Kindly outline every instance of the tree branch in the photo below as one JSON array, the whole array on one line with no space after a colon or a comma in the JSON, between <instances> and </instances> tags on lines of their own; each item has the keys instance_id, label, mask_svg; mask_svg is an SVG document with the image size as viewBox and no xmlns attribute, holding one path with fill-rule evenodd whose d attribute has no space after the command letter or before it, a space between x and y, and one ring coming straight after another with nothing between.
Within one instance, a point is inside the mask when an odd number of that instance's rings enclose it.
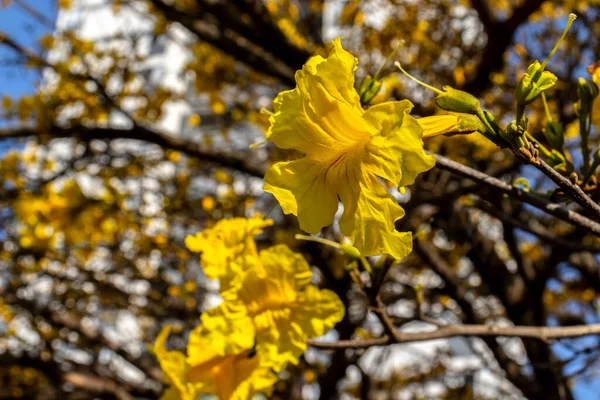
<instances>
[{"instance_id":1,"label":"tree branch","mask_svg":"<svg viewBox=\"0 0 600 400\"><path fill-rule=\"evenodd\" d=\"M533 226L529 222L530 218L526 221L508 216L498 209L490 205L486 202L480 199L475 199L473 206L477 208L507 224L532 234L545 241L559 247L575 252L585 252L600 253L600 247L590 245L586 245L582 243L565 240L559 237L556 237ZM530 215L527 217L534 217Z\"/></svg>"},{"instance_id":2,"label":"tree branch","mask_svg":"<svg viewBox=\"0 0 600 400\"><path fill-rule=\"evenodd\" d=\"M600 236L600 224L574 211L568 209L558 204L549 202L541 198L517 188L503 181L439 155L435 154L437 168L451 172L455 174L482 184L494 190L499 191L509 196L529 204L553 216Z\"/></svg>"},{"instance_id":3,"label":"tree branch","mask_svg":"<svg viewBox=\"0 0 600 400\"><path fill-rule=\"evenodd\" d=\"M247 160L223 153L209 150L203 145L189 142L184 139L157 132L149 128L138 126L133 129L109 128L91 128L80 126L67 128L55 127L50 128L50 138L76 138L84 141L99 140L109 140L124 139L137 140L158 145L164 148L183 152L188 155L211 163L243 172L253 176L263 178L265 171L262 167L251 165ZM40 132L32 127L11 128L0 129L0 139L39 136Z\"/></svg>"},{"instance_id":4,"label":"tree branch","mask_svg":"<svg viewBox=\"0 0 600 400\"><path fill-rule=\"evenodd\" d=\"M523 326L503 327L488 325L446 325L434 331L426 332L400 332L396 330L393 338L387 335L372 339L325 342L319 340L309 339L308 344L313 347L328 349L351 348L359 349L390 344L415 342L464 336L491 337L514 337L536 339L543 341L579 337L600 334L600 324L559 327L541 327Z\"/></svg>"},{"instance_id":5,"label":"tree branch","mask_svg":"<svg viewBox=\"0 0 600 400\"><path fill-rule=\"evenodd\" d=\"M561 188L565 194L569 196L578 204L585 209L589 211L594 215L596 220L600 219L600 206L596 203L588 196L585 194L579 185L572 183L569 179L562 175L540 158L538 158L534 165Z\"/></svg>"}]
</instances>

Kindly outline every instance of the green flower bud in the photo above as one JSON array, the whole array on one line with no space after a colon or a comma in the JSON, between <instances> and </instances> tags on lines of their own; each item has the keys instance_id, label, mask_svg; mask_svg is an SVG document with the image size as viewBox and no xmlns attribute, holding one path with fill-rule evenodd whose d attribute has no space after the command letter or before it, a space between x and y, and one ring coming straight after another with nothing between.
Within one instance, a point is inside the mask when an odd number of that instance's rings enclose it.
<instances>
[{"instance_id":1,"label":"green flower bud","mask_svg":"<svg viewBox=\"0 0 600 400\"><path fill-rule=\"evenodd\" d=\"M340 249L342 253L354 259L357 259L361 257L361 253L358 249L351 245L346 243L342 243Z\"/></svg>"},{"instance_id":2,"label":"green flower bud","mask_svg":"<svg viewBox=\"0 0 600 400\"><path fill-rule=\"evenodd\" d=\"M595 96L593 92L597 92L597 88L593 89L589 83L585 79L580 77L577 84L577 91L578 97L580 101L576 110L578 116L587 116L591 110L592 103Z\"/></svg>"},{"instance_id":3,"label":"green flower bud","mask_svg":"<svg viewBox=\"0 0 600 400\"><path fill-rule=\"evenodd\" d=\"M568 171L569 169L568 161L566 159L562 154L555 150L552 150L550 154L547 158L547 163L555 169L564 172Z\"/></svg>"},{"instance_id":4,"label":"green flower bud","mask_svg":"<svg viewBox=\"0 0 600 400\"><path fill-rule=\"evenodd\" d=\"M528 67L527 71L515 89L515 97L519 105L524 106L532 102L544 91L553 87L557 81L557 77L549 71L544 71L544 67L537 61L536 61Z\"/></svg>"},{"instance_id":5,"label":"green flower bud","mask_svg":"<svg viewBox=\"0 0 600 400\"><path fill-rule=\"evenodd\" d=\"M562 125L557 121L553 120L549 120L546 124L545 128L543 131L544 136L550 145L555 149L561 151L564 145L564 131Z\"/></svg>"},{"instance_id":6,"label":"green flower bud","mask_svg":"<svg viewBox=\"0 0 600 400\"><path fill-rule=\"evenodd\" d=\"M359 93L361 104L365 105L370 103L370 102L379 92L382 86L382 82L371 76L367 75L362 81L359 89Z\"/></svg>"},{"instance_id":7,"label":"green flower bud","mask_svg":"<svg viewBox=\"0 0 600 400\"><path fill-rule=\"evenodd\" d=\"M500 131L501 136L509 143L518 148L527 148L526 142L524 138L525 133L527 126L527 120L525 119L523 124L518 124L517 121L513 121L507 126L506 131Z\"/></svg>"},{"instance_id":8,"label":"green flower bud","mask_svg":"<svg viewBox=\"0 0 600 400\"><path fill-rule=\"evenodd\" d=\"M485 110L484 111L484 116L487 121L494 130L495 132L499 132L501 130L499 126L496 122L494 117L493 116L489 111Z\"/></svg>"},{"instance_id":9,"label":"green flower bud","mask_svg":"<svg viewBox=\"0 0 600 400\"><path fill-rule=\"evenodd\" d=\"M600 164L600 148L598 148L594 153L593 158L594 162Z\"/></svg>"},{"instance_id":10,"label":"green flower bud","mask_svg":"<svg viewBox=\"0 0 600 400\"><path fill-rule=\"evenodd\" d=\"M443 110L451 112L471 114L477 114L481 112L481 106L479 100L474 96L464 91L458 90L448 86L443 87L443 92L439 93L435 100L437 106Z\"/></svg>"},{"instance_id":11,"label":"green flower bud","mask_svg":"<svg viewBox=\"0 0 600 400\"><path fill-rule=\"evenodd\" d=\"M597 84L593 81L589 81L589 84L592 97L594 100L600 93L600 89Z\"/></svg>"}]
</instances>

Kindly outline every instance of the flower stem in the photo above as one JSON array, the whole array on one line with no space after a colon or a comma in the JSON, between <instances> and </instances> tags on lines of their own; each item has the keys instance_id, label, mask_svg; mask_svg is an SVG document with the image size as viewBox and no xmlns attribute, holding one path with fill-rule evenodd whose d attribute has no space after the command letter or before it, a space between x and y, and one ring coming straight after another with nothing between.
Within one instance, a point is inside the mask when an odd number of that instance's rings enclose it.
<instances>
[{"instance_id":1,"label":"flower stem","mask_svg":"<svg viewBox=\"0 0 600 400\"><path fill-rule=\"evenodd\" d=\"M574 13L569 14L569 15L567 24L563 31L563 32L560 38L549 55L548 56L544 61L541 67L543 71L545 67L555 53L566 36L567 33L571 25L575 20L577 17Z\"/></svg>"},{"instance_id":2,"label":"flower stem","mask_svg":"<svg viewBox=\"0 0 600 400\"><path fill-rule=\"evenodd\" d=\"M548 121L549 122L553 120L552 116L549 109L546 97L544 92L542 92L541 95L544 108L546 117Z\"/></svg>"}]
</instances>

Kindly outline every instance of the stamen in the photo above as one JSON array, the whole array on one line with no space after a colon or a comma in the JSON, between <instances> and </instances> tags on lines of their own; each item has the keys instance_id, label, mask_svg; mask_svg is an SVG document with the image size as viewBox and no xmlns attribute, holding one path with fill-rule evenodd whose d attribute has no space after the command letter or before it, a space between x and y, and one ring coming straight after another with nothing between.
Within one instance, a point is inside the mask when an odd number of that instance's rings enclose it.
<instances>
[{"instance_id":1,"label":"stamen","mask_svg":"<svg viewBox=\"0 0 600 400\"><path fill-rule=\"evenodd\" d=\"M396 60L395 65L404 75L405 75L412 80L424 87L433 91L438 94L442 94L444 92L440 90L421 81L411 75L406 71L402 68L401 64L397 61Z\"/></svg>"},{"instance_id":2,"label":"stamen","mask_svg":"<svg viewBox=\"0 0 600 400\"><path fill-rule=\"evenodd\" d=\"M404 40L400 40L392 52L387 58L382 66L378 69L373 78L373 80L377 80L379 75L384 68L385 68L392 58L397 52L400 47L404 45L405 41Z\"/></svg>"},{"instance_id":3,"label":"stamen","mask_svg":"<svg viewBox=\"0 0 600 400\"><path fill-rule=\"evenodd\" d=\"M563 31L562 35L556 44L551 52L545 60L542 65L541 69L543 70L549 61L558 49L560 45L566 36L567 33L571 25L575 20L577 17L574 13L569 14L569 15L567 24Z\"/></svg>"},{"instance_id":4,"label":"stamen","mask_svg":"<svg viewBox=\"0 0 600 400\"><path fill-rule=\"evenodd\" d=\"M339 243L326 239L319 237L304 235L300 234L296 234L294 239L301 240L310 241L320 243L337 249L341 249L341 245Z\"/></svg>"},{"instance_id":5,"label":"stamen","mask_svg":"<svg viewBox=\"0 0 600 400\"><path fill-rule=\"evenodd\" d=\"M255 143L251 144L249 147L250 149L254 149L267 143L267 140L265 140Z\"/></svg>"}]
</instances>

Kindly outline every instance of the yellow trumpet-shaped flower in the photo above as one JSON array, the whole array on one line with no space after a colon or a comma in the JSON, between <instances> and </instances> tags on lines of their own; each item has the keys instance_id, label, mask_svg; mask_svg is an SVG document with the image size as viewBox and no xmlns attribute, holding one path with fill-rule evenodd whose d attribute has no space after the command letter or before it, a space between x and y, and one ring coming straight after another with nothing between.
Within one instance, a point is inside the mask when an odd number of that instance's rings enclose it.
<instances>
[{"instance_id":1,"label":"yellow trumpet-shaped flower","mask_svg":"<svg viewBox=\"0 0 600 400\"><path fill-rule=\"evenodd\" d=\"M593 102L591 114L592 118L592 123L600 130L600 96L596 96ZM592 78L594 83L600 88L600 66L597 66L593 72L593 76Z\"/></svg>"},{"instance_id":2,"label":"yellow trumpet-shaped flower","mask_svg":"<svg viewBox=\"0 0 600 400\"><path fill-rule=\"evenodd\" d=\"M232 262L242 255L246 258L252 258L257 256L257 251L254 236L260 234L264 228L273 225L273 220L265 220L260 217L222 219L211 228L186 237L185 244L190 250L202 253L200 262L206 275L211 279L220 279L222 284L221 290L227 290L232 284L231 280L237 277L236 271L244 264L239 260L235 263Z\"/></svg>"},{"instance_id":3,"label":"yellow trumpet-shaped flower","mask_svg":"<svg viewBox=\"0 0 600 400\"><path fill-rule=\"evenodd\" d=\"M316 56L309 59L302 69L296 73L296 88L279 94L274 102L274 113L270 118L270 126L266 139L281 148L297 150L306 155L298 160L277 163L266 173L264 190L273 194L279 202L284 212L297 215L302 230L315 234L334 221L339 199L345 207L340 222L340 229L365 256L386 253L400 259L412 251L412 234L396 232L394 222L404 216L404 211L382 185L380 177L402 187L412 184L418 174L433 167L435 159L424 152L421 128L415 119L409 115L412 105L409 101L389 102L378 104L364 111L354 85L354 73L358 60L343 49L338 37L333 43L333 49L327 58Z\"/></svg>"},{"instance_id":4,"label":"yellow trumpet-shaped flower","mask_svg":"<svg viewBox=\"0 0 600 400\"><path fill-rule=\"evenodd\" d=\"M259 358L267 365L277 371L283 369L288 362L296 363L307 346L307 339L323 335L344 317L344 306L336 294L328 290L321 290L310 284L311 276L311 269L302 256L293 252L283 244L261 251L254 267L248 270L236 290L236 296L228 298L221 305L202 315L202 322L190 339L190 347L197 341L196 347L201 348L200 343L207 342L219 350L221 355L240 353L255 346ZM194 354L190 353L188 359L189 365L198 365L202 363L203 357L202 351Z\"/></svg>"},{"instance_id":5,"label":"yellow trumpet-shaped flower","mask_svg":"<svg viewBox=\"0 0 600 400\"><path fill-rule=\"evenodd\" d=\"M268 392L276 382L277 377L268 367L262 366L257 356L252 354L250 350L243 351L237 354L222 356L215 352L210 343L191 335L187 351L197 362L192 365L186 362L186 357L182 352L165 350L165 344L170 332L170 327L165 327L159 335L153 350L157 356L167 383L171 385L162 396L162 400L196 400L200 394L214 395L221 400L244 400L251 399L255 393Z\"/></svg>"}]
</instances>

